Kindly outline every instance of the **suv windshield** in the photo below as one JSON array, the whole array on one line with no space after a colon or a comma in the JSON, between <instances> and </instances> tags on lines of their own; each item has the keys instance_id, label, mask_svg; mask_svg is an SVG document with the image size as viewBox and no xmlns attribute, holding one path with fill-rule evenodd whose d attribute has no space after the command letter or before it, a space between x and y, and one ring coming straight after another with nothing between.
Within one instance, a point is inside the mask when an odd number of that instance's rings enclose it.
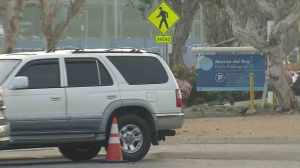
<instances>
[{"instance_id":1,"label":"suv windshield","mask_svg":"<svg viewBox=\"0 0 300 168\"><path fill-rule=\"evenodd\" d=\"M12 71L15 67L19 64L20 60L0 60L0 84L2 84Z\"/></svg>"}]
</instances>

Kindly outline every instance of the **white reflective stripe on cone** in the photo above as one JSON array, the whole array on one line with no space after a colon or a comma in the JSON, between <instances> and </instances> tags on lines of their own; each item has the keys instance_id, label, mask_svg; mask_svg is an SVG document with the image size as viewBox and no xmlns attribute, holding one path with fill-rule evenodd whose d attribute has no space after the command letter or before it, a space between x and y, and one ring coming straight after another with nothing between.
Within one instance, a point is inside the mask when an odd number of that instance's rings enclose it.
<instances>
[{"instance_id":1,"label":"white reflective stripe on cone","mask_svg":"<svg viewBox=\"0 0 300 168\"><path fill-rule=\"evenodd\" d=\"M109 142L109 144L120 144L120 138L118 137L110 137Z\"/></svg>"},{"instance_id":2,"label":"white reflective stripe on cone","mask_svg":"<svg viewBox=\"0 0 300 168\"><path fill-rule=\"evenodd\" d=\"M116 124L112 124L111 133L112 134L119 134L118 127L118 125Z\"/></svg>"}]
</instances>

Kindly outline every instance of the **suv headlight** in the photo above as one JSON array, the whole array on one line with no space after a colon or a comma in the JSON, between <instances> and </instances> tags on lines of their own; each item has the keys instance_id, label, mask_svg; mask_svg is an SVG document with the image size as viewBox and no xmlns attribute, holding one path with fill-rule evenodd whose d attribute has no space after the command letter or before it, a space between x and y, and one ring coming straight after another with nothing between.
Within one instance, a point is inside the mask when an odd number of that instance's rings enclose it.
<instances>
[{"instance_id":1,"label":"suv headlight","mask_svg":"<svg viewBox=\"0 0 300 168\"><path fill-rule=\"evenodd\" d=\"M5 108L3 100L3 93L1 87L0 89L0 125L4 125L7 124L7 119L4 113Z\"/></svg>"},{"instance_id":2,"label":"suv headlight","mask_svg":"<svg viewBox=\"0 0 300 168\"><path fill-rule=\"evenodd\" d=\"M0 126L8 124L7 123L7 121L6 117L2 111L0 111Z\"/></svg>"},{"instance_id":3,"label":"suv headlight","mask_svg":"<svg viewBox=\"0 0 300 168\"><path fill-rule=\"evenodd\" d=\"M0 86L0 107L4 105L3 98L3 90Z\"/></svg>"},{"instance_id":4,"label":"suv headlight","mask_svg":"<svg viewBox=\"0 0 300 168\"><path fill-rule=\"evenodd\" d=\"M0 111L4 111L5 109L4 103L2 97L0 93Z\"/></svg>"}]
</instances>

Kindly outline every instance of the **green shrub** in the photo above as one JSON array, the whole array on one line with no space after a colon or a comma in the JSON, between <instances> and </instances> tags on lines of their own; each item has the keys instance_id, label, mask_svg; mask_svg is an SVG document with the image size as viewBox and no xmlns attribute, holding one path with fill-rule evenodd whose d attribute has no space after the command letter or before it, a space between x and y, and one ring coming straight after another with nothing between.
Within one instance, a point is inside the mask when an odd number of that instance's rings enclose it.
<instances>
[{"instance_id":1,"label":"green shrub","mask_svg":"<svg viewBox=\"0 0 300 168\"><path fill-rule=\"evenodd\" d=\"M188 81L191 85L192 84L196 81L196 71L195 67L189 68L188 68L185 66L181 64L177 64L173 66L171 67L173 68L171 68L174 75L177 79L184 80Z\"/></svg>"}]
</instances>

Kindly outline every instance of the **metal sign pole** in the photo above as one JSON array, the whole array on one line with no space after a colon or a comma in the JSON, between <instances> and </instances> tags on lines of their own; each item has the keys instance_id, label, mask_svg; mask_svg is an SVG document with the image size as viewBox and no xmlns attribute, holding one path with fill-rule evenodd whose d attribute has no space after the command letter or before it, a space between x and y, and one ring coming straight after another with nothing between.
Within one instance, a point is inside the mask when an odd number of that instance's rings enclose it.
<instances>
[{"instance_id":1,"label":"metal sign pole","mask_svg":"<svg viewBox=\"0 0 300 168\"><path fill-rule=\"evenodd\" d=\"M255 84L254 73L251 72L249 75L249 87L250 103L250 108L251 112L255 112L256 111L255 106Z\"/></svg>"},{"instance_id":2,"label":"metal sign pole","mask_svg":"<svg viewBox=\"0 0 300 168\"><path fill-rule=\"evenodd\" d=\"M263 105L265 106L267 103L268 92L269 80L269 60L268 58L264 59L266 60L266 64L267 68L265 74L265 80L263 94Z\"/></svg>"},{"instance_id":3,"label":"metal sign pole","mask_svg":"<svg viewBox=\"0 0 300 168\"><path fill-rule=\"evenodd\" d=\"M168 44L165 44L165 51L166 61L169 66L170 63L168 51Z\"/></svg>"}]
</instances>

